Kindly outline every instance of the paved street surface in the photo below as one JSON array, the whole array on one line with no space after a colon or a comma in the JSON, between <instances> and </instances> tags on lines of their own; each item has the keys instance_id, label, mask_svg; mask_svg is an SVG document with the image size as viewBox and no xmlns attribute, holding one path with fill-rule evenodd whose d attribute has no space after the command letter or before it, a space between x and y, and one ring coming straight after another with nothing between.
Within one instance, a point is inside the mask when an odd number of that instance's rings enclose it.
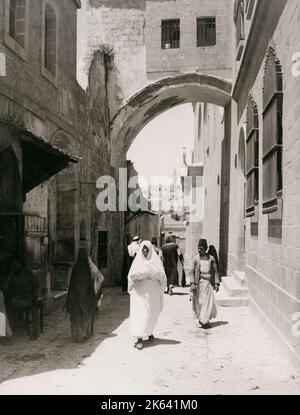
<instances>
[{"instance_id":1,"label":"paved street surface","mask_svg":"<svg viewBox=\"0 0 300 415\"><path fill-rule=\"evenodd\" d=\"M121 293L119 289L113 289L105 298L96 325L94 338L84 344L76 344L71 342L69 321L62 311L58 310L46 318L45 333L35 342L30 342L21 330L9 345L0 344L0 395L7 394L96 394L100 395L115 394L190 394L194 395L211 394L300 394L300 378L248 308L219 308L219 314L210 331L199 328L192 316L188 293L188 289L176 289L177 294L171 297L165 295L165 307L155 331L156 341L152 344L147 344L143 351L135 350L129 331L129 296Z\"/></svg>"}]
</instances>

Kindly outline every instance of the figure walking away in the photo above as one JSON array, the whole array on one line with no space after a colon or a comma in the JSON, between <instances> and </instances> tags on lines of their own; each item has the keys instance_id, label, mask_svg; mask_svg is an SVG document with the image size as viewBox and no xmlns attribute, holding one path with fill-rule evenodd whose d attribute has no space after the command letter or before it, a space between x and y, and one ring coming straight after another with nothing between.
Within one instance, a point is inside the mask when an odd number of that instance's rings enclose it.
<instances>
[{"instance_id":1,"label":"figure walking away","mask_svg":"<svg viewBox=\"0 0 300 415\"><path fill-rule=\"evenodd\" d=\"M101 285L104 278L96 266L92 261L88 254L87 247L87 242L85 238L85 230L82 224L81 229L81 236L79 254L71 275L66 303L66 311L71 315L71 331L72 339L76 342L83 342L88 339L93 335L94 323L98 305L101 295Z\"/></svg>"},{"instance_id":2,"label":"figure walking away","mask_svg":"<svg viewBox=\"0 0 300 415\"><path fill-rule=\"evenodd\" d=\"M166 240L166 244L163 245L162 249L163 257L163 261L165 272L167 277L167 281L168 291L169 295L173 295L173 288L179 285L179 279L177 266L178 262L178 249L177 245L173 241L172 236L168 236Z\"/></svg>"},{"instance_id":3,"label":"figure walking away","mask_svg":"<svg viewBox=\"0 0 300 415\"><path fill-rule=\"evenodd\" d=\"M156 237L153 237L151 243L152 241L152 243L154 250L159 257L162 262L163 262L163 257L162 252L160 248L158 248L158 241Z\"/></svg>"},{"instance_id":4,"label":"figure walking away","mask_svg":"<svg viewBox=\"0 0 300 415\"><path fill-rule=\"evenodd\" d=\"M154 340L153 332L158 320L160 314L163 308L163 295L167 285L167 281L163 266L150 241L143 241L141 246L134 260L128 275L128 289L130 296L130 322L132 335L136 338L135 347L139 350L143 350L143 341L147 340L152 341Z\"/></svg>"},{"instance_id":5,"label":"figure walking away","mask_svg":"<svg viewBox=\"0 0 300 415\"><path fill-rule=\"evenodd\" d=\"M217 314L216 301L215 302L214 290L218 292L220 284L220 279L217 265L214 257L207 254L208 245L206 239L200 239L198 246L199 255L194 258L192 262L192 266L189 275L191 287L193 311L203 329L209 328L210 319L216 318Z\"/></svg>"}]
</instances>

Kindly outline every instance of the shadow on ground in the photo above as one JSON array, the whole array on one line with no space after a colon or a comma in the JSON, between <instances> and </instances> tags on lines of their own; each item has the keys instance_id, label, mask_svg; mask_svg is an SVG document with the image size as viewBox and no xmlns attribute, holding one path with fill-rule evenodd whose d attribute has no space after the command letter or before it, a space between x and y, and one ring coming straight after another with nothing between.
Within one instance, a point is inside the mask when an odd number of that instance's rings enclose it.
<instances>
[{"instance_id":1,"label":"shadow on ground","mask_svg":"<svg viewBox=\"0 0 300 415\"><path fill-rule=\"evenodd\" d=\"M119 288L113 288L104 298L99 313L98 319L95 320L94 337L83 343L76 343L72 341L70 327L70 321L65 312L60 309L55 311L45 318L45 323L44 334L41 334L36 341L30 341L25 331L19 328L10 340L9 344L2 344L0 341L0 384L5 381L22 377L35 375L55 370L64 369L73 369L79 366L83 360L93 354L102 342L107 339L115 336L114 332L129 315L129 296L123 294Z\"/></svg>"},{"instance_id":2,"label":"shadow on ground","mask_svg":"<svg viewBox=\"0 0 300 415\"><path fill-rule=\"evenodd\" d=\"M177 345L181 343L180 341L179 341L168 339L155 338L155 340L151 342L149 341L147 341L143 342L144 348L151 348L156 346L167 345Z\"/></svg>"},{"instance_id":3,"label":"shadow on ground","mask_svg":"<svg viewBox=\"0 0 300 415\"><path fill-rule=\"evenodd\" d=\"M218 321L214 322L210 322L210 324L208 328L206 328L206 330L210 330L216 328L220 326L228 325L230 323L227 321Z\"/></svg>"},{"instance_id":4,"label":"shadow on ground","mask_svg":"<svg viewBox=\"0 0 300 415\"><path fill-rule=\"evenodd\" d=\"M173 294L170 296L189 296L190 294L191 293L187 293L177 292L173 291Z\"/></svg>"}]
</instances>

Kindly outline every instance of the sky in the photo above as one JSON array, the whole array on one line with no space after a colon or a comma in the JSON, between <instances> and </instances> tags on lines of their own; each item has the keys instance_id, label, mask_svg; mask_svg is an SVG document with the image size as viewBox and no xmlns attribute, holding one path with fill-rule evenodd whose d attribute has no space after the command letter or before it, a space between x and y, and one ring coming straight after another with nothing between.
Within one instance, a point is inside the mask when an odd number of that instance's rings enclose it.
<instances>
[{"instance_id":1,"label":"sky","mask_svg":"<svg viewBox=\"0 0 300 415\"><path fill-rule=\"evenodd\" d=\"M139 175L145 176L147 179L151 176L173 176L175 167L179 175L183 163L182 162L183 147L187 148L187 156L188 162L190 152L193 146L194 125L192 104L184 104L176 107L165 112L158 116L145 127L136 138L129 150L127 154L127 159L132 161Z\"/></svg>"}]
</instances>

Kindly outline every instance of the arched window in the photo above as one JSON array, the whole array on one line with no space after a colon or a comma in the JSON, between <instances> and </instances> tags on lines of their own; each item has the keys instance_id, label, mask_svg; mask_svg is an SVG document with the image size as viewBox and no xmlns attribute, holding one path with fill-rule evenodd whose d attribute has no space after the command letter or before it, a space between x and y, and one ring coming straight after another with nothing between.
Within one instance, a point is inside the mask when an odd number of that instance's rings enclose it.
<instances>
[{"instance_id":1,"label":"arched window","mask_svg":"<svg viewBox=\"0 0 300 415\"><path fill-rule=\"evenodd\" d=\"M57 20L55 12L52 6L48 3L46 3L45 12L45 24L44 47L44 65L47 70L54 76L56 76L57 47Z\"/></svg>"},{"instance_id":2,"label":"arched window","mask_svg":"<svg viewBox=\"0 0 300 415\"><path fill-rule=\"evenodd\" d=\"M245 39L245 26L244 5L244 0L237 0L235 1L234 10L234 20L236 28L236 45L238 48L240 41Z\"/></svg>"},{"instance_id":3,"label":"arched window","mask_svg":"<svg viewBox=\"0 0 300 415\"><path fill-rule=\"evenodd\" d=\"M246 152L247 156L246 171L246 217L253 216L255 213L255 204L257 204L259 199L259 126L258 111L256 103L254 101L251 95L248 98L247 110L246 145Z\"/></svg>"},{"instance_id":4,"label":"arched window","mask_svg":"<svg viewBox=\"0 0 300 415\"><path fill-rule=\"evenodd\" d=\"M245 177L245 165L246 159L245 161L246 153L246 148L245 150L246 143L244 131L243 127L240 132L239 143L238 149L238 153L237 158L238 158L237 165L240 169L240 170L243 174Z\"/></svg>"},{"instance_id":5,"label":"arched window","mask_svg":"<svg viewBox=\"0 0 300 415\"><path fill-rule=\"evenodd\" d=\"M9 24L8 28L9 34L19 45L25 48L25 44L26 14L26 0L9 0Z\"/></svg>"},{"instance_id":6,"label":"arched window","mask_svg":"<svg viewBox=\"0 0 300 415\"><path fill-rule=\"evenodd\" d=\"M282 161L282 149L283 137L282 124L283 102L282 79L282 72L280 63L276 56L275 49L271 46L268 50L265 67L265 71L263 93L263 180L263 213L269 213L278 210L278 199L282 197L283 182Z\"/></svg>"}]
</instances>

